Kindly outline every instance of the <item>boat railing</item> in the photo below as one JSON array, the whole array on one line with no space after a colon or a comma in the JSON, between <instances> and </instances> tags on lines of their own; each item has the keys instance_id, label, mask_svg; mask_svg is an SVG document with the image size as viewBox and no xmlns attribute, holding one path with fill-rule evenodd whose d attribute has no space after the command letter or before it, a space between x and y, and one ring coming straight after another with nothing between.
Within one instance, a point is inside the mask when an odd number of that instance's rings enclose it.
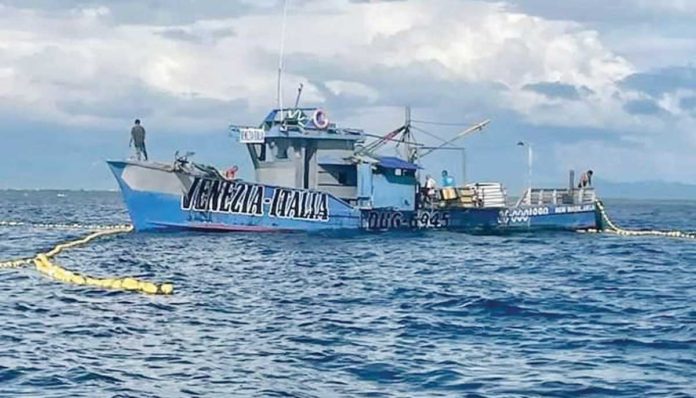
<instances>
[{"instance_id":1,"label":"boat railing","mask_svg":"<svg viewBox=\"0 0 696 398\"><path fill-rule=\"evenodd\" d=\"M527 189L519 199L515 206L546 205L579 204L586 204L593 203L596 199L596 194L594 188L589 187L572 189L544 188L539 188Z\"/></svg>"}]
</instances>

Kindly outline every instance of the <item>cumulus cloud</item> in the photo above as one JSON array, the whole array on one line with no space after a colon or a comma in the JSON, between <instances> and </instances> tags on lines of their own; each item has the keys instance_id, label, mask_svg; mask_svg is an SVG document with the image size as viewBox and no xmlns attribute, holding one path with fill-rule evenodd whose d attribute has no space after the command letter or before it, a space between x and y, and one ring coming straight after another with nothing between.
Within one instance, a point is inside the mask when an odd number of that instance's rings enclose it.
<instances>
[{"instance_id":1,"label":"cumulus cloud","mask_svg":"<svg viewBox=\"0 0 696 398\"><path fill-rule=\"evenodd\" d=\"M696 67L680 67L672 67L646 72L640 72L632 74L623 79L620 84L625 88L640 91L651 96L656 97L669 92L674 92L680 89L688 90L692 90L696 89Z\"/></svg>"},{"instance_id":2,"label":"cumulus cloud","mask_svg":"<svg viewBox=\"0 0 696 398\"><path fill-rule=\"evenodd\" d=\"M688 0L663 0L659 1L647 0L615 0L611 1L599 0L566 0L562 1L530 0L519 1L509 0L489 0L492 2L505 4L510 9L550 19L579 21L585 23L625 24L631 22L651 22L658 18L673 20L675 18L686 21L696 16L696 3Z\"/></svg>"},{"instance_id":3,"label":"cumulus cloud","mask_svg":"<svg viewBox=\"0 0 696 398\"><path fill-rule=\"evenodd\" d=\"M611 142L624 149L613 153L618 156L641 151L662 139L659 132L668 130L685 148L696 148L689 132L694 129L694 73L692 67L673 67L644 71L605 42L602 34L579 16L581 1L564 2L565 12L552 2L474 1L398 1L298 0L290 6L286 44L284 102L292 104L298 84L304 84L302 104L326 106L337 121L381 131L400 121L403 106L410 105L424 119L477 121L488 116L503 127L490 139L513 140L513 135L543 133L544 142ZM275 102L275 81L281 19L278 1L222 1L213 0L168 2L163 0L71 0L64 2L33 0L0 0L0 107L45 122L92 127L121 124L137 116L149 118L149 126L190 131L221 131L229 122L256 123ZM640 13L691 13L691 7L675 1L657 7L642 1L637 9L616 8L623 19L642 18ZM595 6L607 11L614 3L596 1ZM580 153L565 151L563 155L580 157ZM611 166L626 170L625 162Z\"/></svg>"},{"instance_id":4,"label":"cumulus cloud","mask_svg":"<svg viewBox=\"0 0 696 398\"><path fill-rule=\"evenodd\" d=\"M524 85L523 89L532 91L544 95L549 98L556 98L574 100L580 99L580 91L573 85L556 82L540 82ZM584 89L588 92L592 92L588 89Z\"/></svg>"},{"instance_id":5,"label":"cumulus cloud","mask_svg":"<svg viewBox=\"0 0 696 398\"><path fill-rule=\"evenodd\" d=\"M228 27L215 29L201 30L202 29L175 27L177 28L166 28L159 31L158 34L168 39L186 41L197 44L215 43L219 40L236 35L233 29Z\"/></svg>"},{"instance_id":6,"label":"cumulus cloud","mask_svg":"<svg viewBox=\"0 0 696 398\"><path fill-rule=\"evenodd\" d=\"M191 23L199 20L238 16L266 12L278 2L274 0L198 0L194 1L186 0L62 0L58 1L50 0L2 0L1 4L10 7L25 10L35 11L49 17L60 18L68 17L77 11L90 13L96 10L109 10L107 17L110 24L170 25L175 25Z\"/></svg>"},{"instance_id":7,"label":"cumulus cloud","mask_svg":"<svg viewBox=\"0 0 696 398\"><path fill-rule=\"evenodd\" d=\"M328 96L357 96L371 102L379 102L378 96L384 86L408 85L415 72L422 86L409 90L402 88L401 102L423 102L429 83L448 82L453 85L480 84L507 87L509 106L530 114L534 109L515 106L525 98L516 96L528 84L549 80L588 87L596 92L609 96L614 81L632 71L627 63L603 47L594 33L581 30L574 24L551 22L521 14L510 13L497 5L445 1L434 7L428 1L410 3L390 2L338 6L320 17L294 9L289 19L290 32L288 36L288 86L294 86L301 81L308 83L307 100L322 101ZM201 20L189 24L166 27L110 24L107 16L120 6L113 6L105 11L72 13L61 19L50 18L40 13L10 8L5 14L5 29L16 39L5 44L12 64L23 66L12 70L17 85L14 95L33 95L32 100L43 103L47 112L60 115L62 108L55 107L55 98L79 97L81 102L99 100L98 95L109 95L130 79L140 80L147 86L176 96L194 93L202 97L226 101L243 99L254 105L268 104L273 97L273 72L278 33L279 15L266 16L262 25L254 14L225 19ZM338 76L324 76L315 84L317 76L311 75L313 64L332 63ZM340 95L337 84L344 85ZM371 73L383 79L370 78Z\"/></svg>"},{"instance_id":8,"label":"cumulus cloud","mask_svg":"<svg viewBox=\"0 0 696 398\"><path fill-rule=\"evenodd\" d=\"M642 115L655 115L660 113L664 110L654 101L649 99L644 99L642 100L635 100L629 101L624 104L624 108L628 113Z\"/></svg>"},{"instance_id":9,"label":"cumulus cloud","mask_svg":"<svg viewBox=\"0 0 696 398\"><path fill-rule=\"evenodd\" d=\"M685 110L690 111L696 111L696 96L692 96L690 97L686 97L681 99L680 102L680 107Z\"/></svg>"}]
</instances>

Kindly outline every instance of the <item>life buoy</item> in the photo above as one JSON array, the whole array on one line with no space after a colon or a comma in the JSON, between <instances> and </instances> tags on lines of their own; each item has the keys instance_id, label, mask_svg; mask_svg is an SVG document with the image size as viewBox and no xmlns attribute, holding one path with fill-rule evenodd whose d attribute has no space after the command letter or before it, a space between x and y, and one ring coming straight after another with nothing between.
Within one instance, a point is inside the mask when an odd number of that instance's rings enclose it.
<instances>
[{"instance_id":1,"label":"life buoy","mask_svg":"<svg viewBox=\"0 0 696 398\"><path fill-rule=\"evenodd\" d=\"M328 127L329 123L329 120L325 112L321 109L316 109L313 115L313 123L316 127L320 129L324 129Z\"/></svg>"}]
</instances>

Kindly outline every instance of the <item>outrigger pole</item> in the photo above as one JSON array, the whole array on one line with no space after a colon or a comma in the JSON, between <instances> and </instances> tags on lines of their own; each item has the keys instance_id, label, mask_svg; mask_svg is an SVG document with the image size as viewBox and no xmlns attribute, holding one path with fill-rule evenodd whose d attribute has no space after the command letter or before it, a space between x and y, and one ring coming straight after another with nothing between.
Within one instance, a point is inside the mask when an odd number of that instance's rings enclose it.
<instances>
[{"instance_id":1,"label":"outrigger pole","mask_svg":"<svg viewBox=\"0 0 696 398\"><path fill-rule=\"evenodd\" d=\"M356 155L360 156L369 153L374 153L378 149L384 145L389 141L395 141L394 137L406 130L406 126L401 126L396 129L388 133L382 137L375 141L363 147Z\"/></svg>"},{"instance_id":2,"label":"outrigger pole","mask_svg":"<svg viewBox=\"0 0 696 398\"><path fill-rule=\"evenodd\" d=\"M451 144L467 135L471 134L477 131L482 131L484 127L486 127L490 122L490 120L486 120L482 122L472 126L465 130L459 133L451 139L446 141L439 145L431 148L423 153L419 154L419 160L426 156L435 151L441 149L446 146Z\"/></svg>"}]
</instances>

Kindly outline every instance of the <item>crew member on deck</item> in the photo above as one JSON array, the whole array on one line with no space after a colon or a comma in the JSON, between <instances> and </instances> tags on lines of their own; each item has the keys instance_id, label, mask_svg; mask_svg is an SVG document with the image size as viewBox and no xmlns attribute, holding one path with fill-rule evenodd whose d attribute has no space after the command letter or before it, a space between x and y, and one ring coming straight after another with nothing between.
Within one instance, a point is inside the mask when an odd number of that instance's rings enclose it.
<instances>
[{"instance_id":1,"label":"crew member on deck","mask_svg":"<svg viewBox=\"0 0 696 398\"><path fill-rule=\"evenodd\" d=\"M235 165L225 171L225 178L230 181L235 179L238 171L238 167L239 166Z\"/></svg>"},{"instance_id":2,"label":"crew member on deck","mask_svg":"<svg viewBox=\"0 0 696 398\"><path fill-rule=\"evenodd\" d=\"M427 199L428 203L432 203L434 201L435 195L436 182L434 178L430 175L426 175L425 186L425 196Z\"/></svg>"},{"instance_id":3,"label":"crew member on deck","mask_svg":"<svg viewBox=\"0 0 696 398\"><path fill-rule=\"evenodd\" d=\"M583 173L580 177L578 185L578 188L584 188L588 186L592 186L592 179L593 171L591 170L586 171L588 172Z\"/></svg>"},{"instance_id":4,"label":"crew member on deck","mask_svg":"<svg viewBox=\"0 0 696 398\"><path fill-rule=\"evenodd\" d=\"M445 187L453 187L455 183L453 177L449 176L447 170L443 170L442 173L442 186Z\"/></svg>"},{"instance_id":5,"label":"crew member on deck","mask_svg":"<svg viewBox=\"0 0 696 398\"><path fill-rule=\"evenodd\" d=\"M145 145L145 137L146 133L144 128L141 126L139 118L134 121L135 125L131 128L131 138L129 143L129 147L134 145L135 147L137 159L141 161L141 155L147 162L148 157Z\"/></svg>"}]
</instances>

